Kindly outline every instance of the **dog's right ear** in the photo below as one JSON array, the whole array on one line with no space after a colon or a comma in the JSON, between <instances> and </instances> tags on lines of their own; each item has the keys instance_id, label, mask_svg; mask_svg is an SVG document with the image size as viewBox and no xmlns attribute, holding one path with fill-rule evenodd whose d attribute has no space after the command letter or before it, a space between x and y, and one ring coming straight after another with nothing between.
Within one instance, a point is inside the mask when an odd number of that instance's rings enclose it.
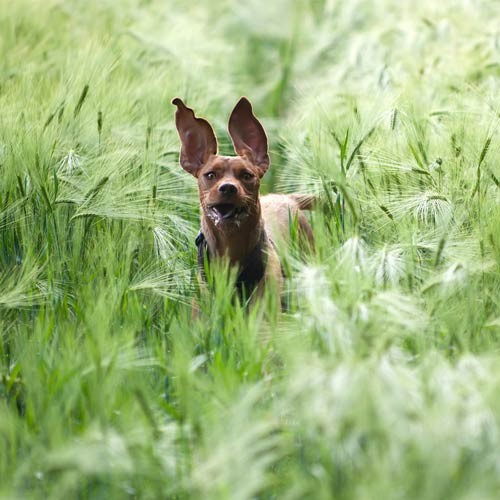
<instances>
[{"instance_id":1,"label":"dog's right ear","mask_svg":"<svg viewBox=\"0 0 500 500\"><path fill-rule=\"evenodd\" d=\"M177 110L175 114L175 121L179 136L182 144L180 158L180 163L183 168L192 175L197 176L200 169L206 162L211 155L217 154L217 141L213 130L209 123L203 119L195 117L193 110L187 107L180 98L174 98L171 103L177 106Z\"/></svg>"},{"instance_id":2,"label":"dog's right ear","mask_svg":"<svg viewBox=\"0 0 500 500\"><path fill-rule=\"evenodd\" d=\"M251 103L247 98L243 97L238 101L229 118L228 128L236 153L240 156L248 157L259 169L260 175L263 176L269 167L270 161L268 150L268 141L263 127L257 118L254 116Z\"/></svg>"}]
</instances>

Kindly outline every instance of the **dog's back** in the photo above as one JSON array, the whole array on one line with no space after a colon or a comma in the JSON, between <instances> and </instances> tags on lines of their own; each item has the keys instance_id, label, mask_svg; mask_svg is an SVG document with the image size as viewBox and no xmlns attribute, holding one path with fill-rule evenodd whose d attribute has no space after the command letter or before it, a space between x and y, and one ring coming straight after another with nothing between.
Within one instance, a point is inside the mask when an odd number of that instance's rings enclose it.
<instances>
[{"instance_id":1,"label":"dog's back","mask_svg":"<svg viewBox=\"0 0 500 500\"><path fill-rule=\"evenodd\" d=\"M314 196L294 194L289 195L283 194L268 194L260 198L261 208L266 230L272 240L278 243L284 242L288 243L290 236L290 224L297 220L298 225L297 229L300 237L304 238L312 249L314 246L314 239L312 230L303 211L313 208L314 200Z\"/></svg>"}]
</instances>

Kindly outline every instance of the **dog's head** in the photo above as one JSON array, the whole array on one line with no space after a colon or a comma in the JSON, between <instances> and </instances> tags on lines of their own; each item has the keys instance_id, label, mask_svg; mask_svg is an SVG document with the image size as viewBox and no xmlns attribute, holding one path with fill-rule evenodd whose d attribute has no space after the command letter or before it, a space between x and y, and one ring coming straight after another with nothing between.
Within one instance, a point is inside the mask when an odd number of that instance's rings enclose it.
<instances>
[{"instance_id":1,"label":"dog's head","mask_svg":"<svg viewBox=\"0 0 500 500\"><path fill-rule=\"evenodd\" d=\"M196 117L192 109L188 108L181 99L176 98L171 102L178 107L175 116L176 126L182 143L180 161L182 168L197 178L202 208L205 215L218 227L239 226L242 221L259 213L259 192L260 180L269 167L268 143L264 128L253 114L251 103L243 96L233 109L229 121L228 128L237 156L233 157L217 155L217 142L213 129L207 121Z\"/></svg>"}]
</instances>

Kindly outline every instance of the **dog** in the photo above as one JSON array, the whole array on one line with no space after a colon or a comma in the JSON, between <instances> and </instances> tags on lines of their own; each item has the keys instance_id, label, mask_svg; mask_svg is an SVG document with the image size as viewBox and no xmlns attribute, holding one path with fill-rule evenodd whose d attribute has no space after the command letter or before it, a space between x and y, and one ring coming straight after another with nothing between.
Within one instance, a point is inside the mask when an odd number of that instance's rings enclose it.
<instances>
[{"instance_id":1,"label":"dog","mask_svg":"<svg viewBox=\"0 0 500 500\"><path fill-rule=\"evenodd\" d=\"M289 241L292 223L297 224L299 238L310 246L314 246L313 232L302 210L311 209L315 199L309 195L259 194L260 181L270 166L267 137L262 125L254 115L250 101L243 96L235 106L229 118L228 129L237 156L219 156L216 137L211 125L205 120L195 116L194 112L179 98L172 99L172 104L176 106L175 123L181 141L180 162L181 167L197 179L201 209L201 229L196 240L198 251L198 265L201 276L206 281L205 266L215 259L228 259L229 265L237 268L236 288L240 299L246 300L255 294L260 297L266 285L271 282L281 290L283 273L276 245Z\"/></svg>"}]
</instances>

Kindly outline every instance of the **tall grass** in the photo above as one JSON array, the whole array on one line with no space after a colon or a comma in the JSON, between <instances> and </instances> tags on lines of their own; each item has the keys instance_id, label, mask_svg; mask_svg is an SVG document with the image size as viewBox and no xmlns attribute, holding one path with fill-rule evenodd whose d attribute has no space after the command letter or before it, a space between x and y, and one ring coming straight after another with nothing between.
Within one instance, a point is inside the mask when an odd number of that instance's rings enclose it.
<instances>
[{"instance_id":1,"label":"tall grass","mask_svg":"<svg viewBox=\"0 0 500 500\"><path fill-rule=\"evenodd\" d=\"M338 2L325 0L229 2L50 0L0 1L0 498L498 498L500 487L500 204L499 143L500 52L497 5L494 0L399 2L393 0ZM251 312L232 302L227 274L214 275L215 295L201 295L197 287L194 239L199 226L196 184L178 165L179 146L170 99L178 95L214 124L223 154L232 152L225 128L230 110L241 95L249 96L270 137L272 165L262 190L317 194L321 204L311 215L317 252L305 259L294 249L279 248L287 272L287 310L277 318L277 298L270 292ZM193 297L201 307L198 320L190 317Z\"/></svg>"}]
</instances>

